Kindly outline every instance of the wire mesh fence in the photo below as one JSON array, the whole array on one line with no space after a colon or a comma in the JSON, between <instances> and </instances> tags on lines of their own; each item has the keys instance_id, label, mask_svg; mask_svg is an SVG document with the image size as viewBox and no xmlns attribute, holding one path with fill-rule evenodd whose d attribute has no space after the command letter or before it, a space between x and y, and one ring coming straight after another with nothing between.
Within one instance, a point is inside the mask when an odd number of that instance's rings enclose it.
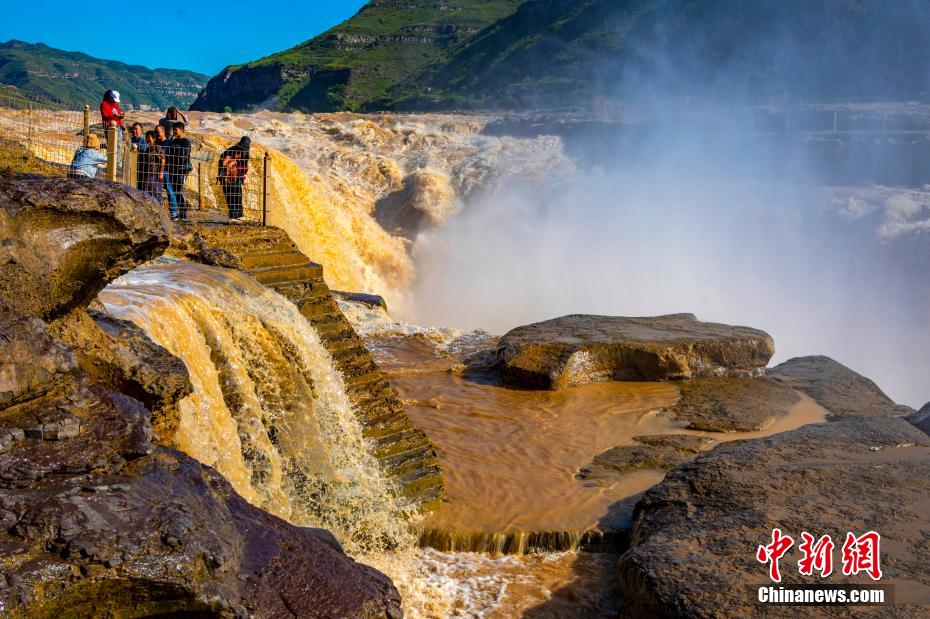
<instances>
[{"instance_id":1,"label":"wire mesh fence","mask_svg":"<svg viewBox=\"0 0 930 619\"><path fill-rule=\"evenodd\" d=\"M81 111L58 109L54 103L0 93L0 138L21 147L45 167L23 167L20 171L100 178L121 182L148 193L162 204L174 217L217 222L238 218L265 223L267 215L267 184L269 159L265 152L257 156L246 149L233 147L223 149L198 136L188 134L186 144L173 139L145 140L145 132L154 131L155 123L138 121L143 131L134 135L132 119L124 119L125 129L107 129L94 117L98 115L87 106Z\"/></svg>"}]
</instances>

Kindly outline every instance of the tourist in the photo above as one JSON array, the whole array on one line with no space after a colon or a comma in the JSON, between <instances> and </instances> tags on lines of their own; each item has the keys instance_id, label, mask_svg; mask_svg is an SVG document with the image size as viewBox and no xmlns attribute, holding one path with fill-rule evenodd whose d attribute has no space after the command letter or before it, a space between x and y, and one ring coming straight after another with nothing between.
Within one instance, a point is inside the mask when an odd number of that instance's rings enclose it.
<instances>
[{"instance_id":1,"label":"tourist","mask_svg":"<svg viewBox=\"0 0 930 619\"><path fill-rule=\"evenodd\" d=\"M238 143L225 150L220 157L218 169L218 180L221 186L227 203L229 219L240 219L243 215L243 184L248 171L250 140L249 136L243 136Z\"/></svg>"},{"instance_id":2,"label":"tourist","mask_svg":"<svg viewBox=\"0 0 930 619\"><path fill-rule=\"evenodd\" d=\"M178 121L188 122L187 118L179 108L175 107L169 107L166 112L166 116L159 121L159 126L161 126L165 132L167 140L173 138L174 126Z\"/></svg>"},{"instance_id":3,"label":"tourist","mask_svg":"<svg viewBox=\"0 0 930 619\"><path fill-rule=\"evenodd\" d=\"M120 108L120 95L118 91L111 90L107 90L101 103L100 107L101 119L104 130L106 131L111 128L117 128L116 145L116 156L118 162L119 160L120 146L123 136L123 114Z\"/></svg>"},{"instance_id":4,"label":"tourist","mask_svg":"<svg viewBox=\"0 0 930 619\"><path fill-rule=\"evenodd\" d=\"M174 124L173 137L168 140L166 149L169 183L174 193L177 205L171 215L172 219L186 220L188 207L185 195L185 185L187 176L192 170L190 155L192 148L192 143L185 137L186 131L185 123L179 121Z\"/></svg>"},{"instance_id":5,"label":"tourist","mask_svg":"<svg viewBox=\"0 0 930 619\"><path fill-rule=\"evenodd\" d=\"M164 189L168 199L169 210L172 214L176 214L178 210L177 200L173 189L171 185L169 171L167 165L167 155L166 151L168 144L165 127L160 124L155 127L155 143L163 149L163 153L166 158L166 164L164 168L162 176Z\"/></svg>"},{"instance_id":6,"label":"tourist","mask_svg":"<svg viewBox=\"0 0 930 619\"><path fill-rule=\"evenodd\" d=\"M86 145L78 148L75 153L71 162L68 173L68 178L77 179L95 178L97 171L103 163L104 166L107 160L106 156L100 151L100 140L96 135L90 134L86 140Z\"/></svg>"},{"instance_id":7,"label":"tourist","mask_svg":"<svg viewBox=\"0 0 930 619\"><path fill-rule=\"evenodd\" d=\"M137 166L137 172L136 185L137 189L144 191L143 166L143 155L146 151L148 146L141 123L136 122L131 125L131 143L138 153Z\"/></svg>"},{"instance_id":8,"label":"tourist","mask_svg":"<svg viewBox=\"0 0 930 619\"><path fill-rule=\"evenodd\" d=\"M139 157L142 171L140 177L142 184L142 190L149 194L161 204L165 169L165 158L164 149L156 141L156 132L151 130L145 133L146 149Z\"/></svg>"}]
</instances>

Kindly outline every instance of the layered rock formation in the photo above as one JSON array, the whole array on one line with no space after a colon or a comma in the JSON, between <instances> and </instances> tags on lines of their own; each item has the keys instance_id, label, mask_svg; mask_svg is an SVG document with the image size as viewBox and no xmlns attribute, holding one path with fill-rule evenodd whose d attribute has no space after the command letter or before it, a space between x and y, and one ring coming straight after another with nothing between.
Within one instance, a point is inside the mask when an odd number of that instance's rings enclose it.
<instances>
[{"instance_id":1,"label":"layered rock formation","mask_svg":"<svg viewBox=\"0 0 930 619\"><path fill-rule=\"evenodd\" d=\"M930 531L925 502L930 488L930 437L902 419L850 417L836 422L813 425L763 439L726 444L670 472L662 483L647 492L637 506L631 532L632 548L622 556L620 567L624 616L753 616L763 614L752 587L769 583L767 568L755 560L755 548L770 542L772 529L777 526L800 542L800 533L807 530L816 536L830 535L839 547L850 530L859 535L874 529L882 535L881 564L887 577L883 584L909 583L898 588L896 603L908 603L923 598L921 606L895 606L897 616L925 616L930 610L930 559L926 544ZM838 572L826 580L799 576L796 563L800 555L796 545L781 563L784 583L872 583L868 576L844 577Z\"/></svg>"},{"instance_id":2,"label":"layered rock formation","mask_svg":"<svg viewBox=\"0 0 930 619\"><path fill-rule=\"evenodd\" d=\"M375 455L386 475L394 481L398 493L424 509L438 506L444 494L444 482L435 451L426 434L412 425L395 393L386 381L361 340L340 310L323 277L322 266L312 262L301 253L283 230L255 225L236 225L227 227L191 226L177 229L173 239L172 253L185 259L244 271L293 302L316 330L342 376L354 411L362 424L364 436L374 441Z\"/></svg>"},{"instance_id":3,"label":"layered rock formation","mask_svg":"<svg viewBox=\"0 0 930 619\"><path fill-rule=\"evenodd\" d=\"M142 195L116 185L30 178L0 179L0 299L0 415L0 615L22 617L196 614L200 616L399 616L399 596L388 578L356 563L312 532L299 529L246 503L217 472L176 451L154 444L149 411L137 400L110 388L123 379L169 409L190 386L177 374L170 389L154 390L151 380L165 362L164 356L127 326L100 320L106 336L117 341L101 347L97 332L84 332L90 315L81 313L92 296L112 279L160 253L168 241L157 206ZM78 354L50 336L43 318L57 318L57 331L87 349ZM81 369L106 367L103 384ZM95 356L113 364L94 366Z\"/></svg>"},{"instance_id":4,"label":"layered rock formation","mask_svg":"<svg viewBox=\"0 0 930 619\"><path fill-rule=\"evenodd\" d=\"M896 404L871 380L846 367L834 360L824 356L809 356L792 359L769 370L766 375L808 395L829 411L832 419L850 416L874 416L905 415L914 412L909 407Z\"/></svg>"},{"instance_id":5,"label":"layered rock formation","mask_svg":"<svg viewBox=\"0 0 930 619\"><path fill-rule=\"evenodd\" d=\"M676 466L692 459L702 452L717 444L714 440L704 436L667 434L669 435L649 435L632 437L636 445L623 445L612 448L594 457L592 463L579 471L576 477L583 479L615 481L619 475L641 469L657 469L670 470Z\"/></svg>"},{"instance_id":6,"label":"layered rock formation","mask_svg":"<svg viewBox=\"0 0 930 619\"><path fill-rule=\"evenodd\" d=\"M894 612L898 616L925 616L930 609L930 561L925 540L930 539L930 524L925 499L930 488L930 436L920 430L920 413L909 418L893 417L909 409L894 404L873 383L825 356L794 359L774 369L770 374L812 397L828 409L832 420L761 439L723 444L670 472L662 483L647 491L636 507L630 534L631 547L620 559L623 616L757 616L765 609L756 602L755 587L770 584L767 568L755 560L755 549L771 540L771 530L777 526L800 543L800 532L831 536L837 546L835 564L839 564L839 549L849 531L860 535L872 529L881 533L882 584L897 584ZM801 556L796 544L781 562L784 583L873 583L867 575L844 577L839 569L827 580L799 575L796 560ZM884 614L888 607L858 607L863 613Z\"/></svg>"},{"instance_id":7,"label":"layered rock formation","mask_svg":"<svg viewBox=\"0 0 930 619\"><path fill-rule=\"evenodd\" d=\"M671 410L675 419L686 423L687 429L714 432L749 432L762 430L770 426L779 418L785 416L800 397L790 387L767 378L744 378L710 377L681 382L681 398Z\"/></svg>"},{"instance_id":8,"label":"layered rock formation","mask_svg":"<svg viewBox=\"0 0 930 619\"><path fill-rule=\"evenodd\" d=\"M504 380L511 384L530 387L555 389L606 380L672 380L705 376L754 376L760 373L774 353L774 342L768 334L756 329L700 322L691 313L647 318L636 318L578 315L571 315L514 329L499 340L498 359Z\"/></svg>"}]
</instances>

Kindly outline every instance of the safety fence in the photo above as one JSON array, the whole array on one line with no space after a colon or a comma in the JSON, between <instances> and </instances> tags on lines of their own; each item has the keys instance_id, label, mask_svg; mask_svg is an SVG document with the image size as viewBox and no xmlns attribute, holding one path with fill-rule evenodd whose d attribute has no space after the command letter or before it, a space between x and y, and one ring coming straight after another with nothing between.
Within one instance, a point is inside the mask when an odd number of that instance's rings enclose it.
<instances>
[{"instance_id":1,"label":"safety fence","mask_svg":"<svg viewBox=\"0 0 930 619\"><path fill-rule=\"evenodd\" d=\"M193 220L221 222L233 217L266 223L268 214L268 178L271 160L266 153L246 159L234 150L229 152L190 132L187 136L193 145L187 162L187 153L169 145L147 152L133 143L131 133L134 122L139 122L145 131L154 129L155 123L142 116L134 119L130 113L124 120L125 129L105 128L98 122L93 122L95 115L87 105L82 111L56 109L55 104L24 97L0 94L0 138L22 146L35 158L66 174L79 149L87 147L91 136L97 136L103 161L96 168L96 177L123 183L149 193L173 213L179 212Z\"/></svg>"}]
</instances>

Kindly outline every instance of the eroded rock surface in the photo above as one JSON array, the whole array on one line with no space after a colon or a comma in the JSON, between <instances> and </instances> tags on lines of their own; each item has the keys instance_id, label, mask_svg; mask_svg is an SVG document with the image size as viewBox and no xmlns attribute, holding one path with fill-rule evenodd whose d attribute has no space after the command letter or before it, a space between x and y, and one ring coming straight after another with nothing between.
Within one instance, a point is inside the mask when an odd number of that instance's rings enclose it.
<instances>
[{"instance_id":1,"label":"eroded rock surface","mask_svg":"<svg viewBox=\"0 0 930 619\"><path fill-rule=\"evenodd\" d=\"M584 315L572 315L516 328L499 340L498 357L503 378L509 383L526 387L555 389L606 380L672 380L706 376L753 376L759 374L774 353L774 342L768 334L756 329L698 321L693 314L676 314L667 316L636 318Z\"/></svg>"},{"instance_id":2,"label":"eroded rock surface","mask_svg":"<svg viewBox=\"0 0 930 619\"><path fill-rule=\"evenodd\" d=\"M681 399L670 410L677 420L687 423L687 429L715 432L747 432L763 430L788 413L799 397L790 387L767 378L744 378L710 377L681 382Z\"/></svg>"},{"instance_id":3,"label":"eroded rock surface","mask_svg":"<svg viewBox=\"0 0 930 619\"><path fill-rule=\"evenodd\" d=\"M766 375L808 395L829 411L831 420L851 416L898 416L914 413L913 409L895 403L871 380L830 358L823 356L810 356L791 359L769 370Z\"/></svg>"},{"instance_id":4,"label":"eroded rock surface","mask_svg":"<svg viewBox=\"0 0 930 619\"><path fill-rule=\"evenodd\" d=\"M763 610L779 616L793 614L757 605L752 585L768 584L767 568L755 559L756 548L771 541L772 528L779 527L798 541L781 562L784 582L827 583L872 582L868 576L843 577L841 571L824 580L799 576L797 566L801 531L831 535L839 548L848 530L861 534L873 529L882 534L881 565L885 574L882 584L897 584L895 616L926 616L930 611L930 523L926 502L930 492L930 437L902 419L852 417L838 421L814 425L760 439L725 444L671 471L663 482L646 493L636 507L631 533L631 547L620 559L623 616L676 616L701 617L761 615ZM887 614L887 607L862 607L856 613ZM807 609L823 615L826 609Z\"/></svg>"},{"instance_id":5,"label":"eroded rock surface","mask_svg":"<svg viewBox=\"0 0 930 619\"><path fill-rule=\"evenodd\" d=\"M133 378L142 392L170 408L186 390L179 377L169 388L154 386L161 364L176 365L124 324L101 317L90 327L91 315L82 311L91 297L114 278L163 249L167 241L156 205L136 192L107 184L18 178L0 180L0 307L0 348L0 561L0 615L14 617L104 616L309 617L398 617L400 599L389 578L354 562L318 534L305 531L246 503L218 473L177 451L154 444L150 413L140 401L111 389L118 380L98 382L81 369L97 367L81 356L98 353L114 364L120 379ZM51 337L41 317L56 318L56 330L82 347L81 355Z\"/></svg>"},{"instance_id":6,"label":"eroded rock surface","mask_svg":"<svg viewBox=\"0 0 930 619\"><path fill-rule=\"evenodd\" d=\"M581 469L576 476L581 479L601 481L611 481L626 473L641 469L654 469L669 470L687 461L716 444L714 440L707 437L692 435L649 435L632 437L636 444L617 446L595 456L590 465Z\"/></svg>"},{"instance_id":7,"label":"eroded rock surface","mask_svg":"<svg viewBox=\"0 0 930 619\"><path fill-rule=\"evenodd\" d=\"M100 182L91 183L44 177L13 176L0 178L0 296L9 306L25 315L49 319L62 315L74 308L86 306L107 283L138 265L162 253L169 246L164 214L155 202L141 193L116 183Z\"/></svg>"},{"instance_id":8,"label":"eroded rock surface","mask_svg":"<svg viewBox=\"0 0 930 619\"><path fill-rule=\"evenodd\" d=\"M52 335L75 350L81 370L96 383L139 400L152 412L152 425L160 444L171 446L179 421L177 402L192 391L189 375L183 361L152 341L143 330L132 323L114 318L99 310L77 309L54 322L50 328Z\"/></svg>"}]
</instances>

